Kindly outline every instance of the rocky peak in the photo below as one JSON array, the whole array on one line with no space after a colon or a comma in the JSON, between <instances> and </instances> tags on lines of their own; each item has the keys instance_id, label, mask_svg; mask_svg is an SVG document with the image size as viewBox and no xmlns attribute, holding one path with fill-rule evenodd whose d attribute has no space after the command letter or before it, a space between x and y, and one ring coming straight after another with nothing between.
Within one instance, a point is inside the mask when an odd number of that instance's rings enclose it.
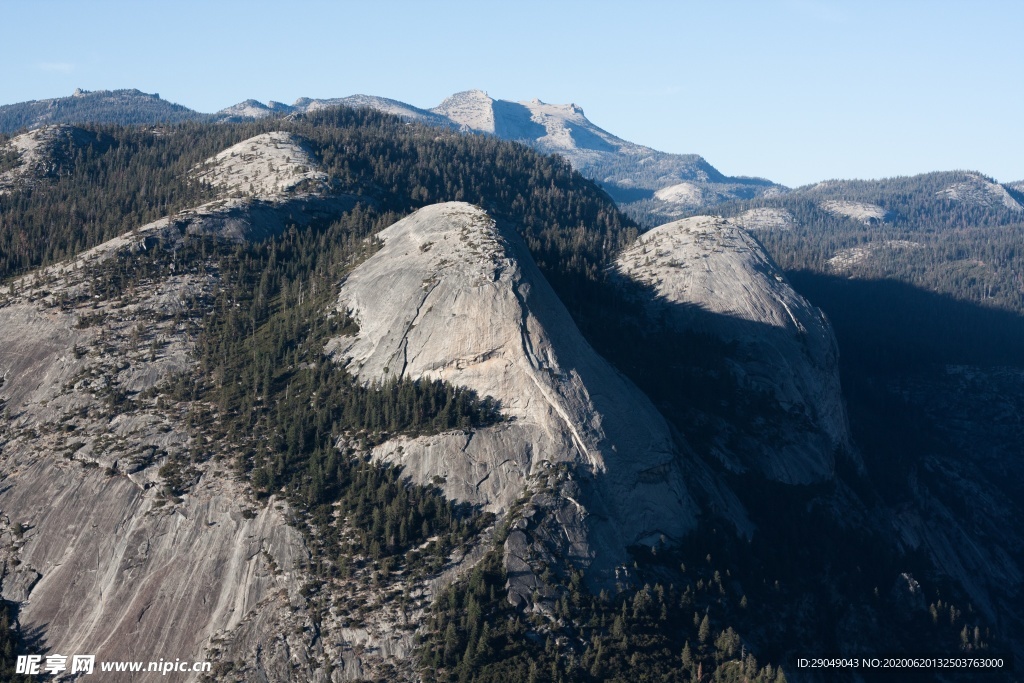
<instances>
[{"instance_id":1,"label":"rocky peak","mask_svg":"<svg viewBox=\"0 0 1024 683\"><path fill-rule=\"evenodd\" d=\"M220 121L235 121L249 119L258 119L267 117L279 111L291 109L286 105L280 103L272 102L266 104L254 99L248 99L244 101L226 108L218 112L214 116Z\"/></svg>"},{"instance_id":2,"label":"rocky peak","mask_svg":"<svg viewBox=\"0 0 1024 683\"><path fill-rule=\"evenodd\" d=\"M457 125L473 131L496 134L496 124L494 106L496 102L483 91L479 90L468 90L454 94L430 111L445 117Z\"/></svg>"},{"instance_id":3,"label":"rocky peak","mask_svg":"<svg viewBox=\"0 0 1024 683\"><path fill-rule=\"evenodd\" d=\"M0 146L0 151L5 151L17 157L17 161L12 168L0 173L0 194L12 189L20 184L30 184L39 179L60 174L70 161L71 152L74 148L102 142L102 137L79 128L67 125L53 125L42 127L17 136L8 141L6 145Z\"/></svg>"},{"instance_id":4,"label":"rocky peak","mask_svg":"<svg viewBox=\"0 0 1024 683\"><path fill-rule=\"evenodd\" d=\"M1001 206L1016 212L1024 212L1024 208L1004 187L977 173L970 173L963 181L955 183L937 193L938 197L975 206L992 207Z\"/></svg>"},{"instance_id":5,"label":"rocky peak","mask_svg":"<svg viewBox=\"0 0 1024 683\"><path fill-rule=\"evenodd\" d=\"M161 99L158 93L145 93L136 89L88 91L77 89L71 96L18 103L0 106L0 132L8 133L49 124L114 123L123 124L148 123L173 123L192 120L204 120L206 116L180 105Z\"/></svg>"},{"instance_id":6,"label":"rocky peak","mask_svg":"<svg viewBox=\"0 0 1024 683\"><path fill-rule=\"evenodd\" d=\"M700 216L663 225L643 235L617 260L618 272L643 290L655 319L678 331L719 339L726 354L725 363L739 393L736 403L752 405L747 416L754 431L741 450L720 441L717 453L732 470L757 472L767 478L798 485L832 478L837 452L848 448L849 439L839 382L837 345L825 315L793 290L780 270L752 236L738 226L720 217Z\"/></svg>"},{"instance_id":7,"label":"rocky peak","mask_svg":"<svg viewBox=\"0 0 1024 683\"><path fill-rule=\"evenodd\" d=\"M266 198L292 192L304 183L323 187L328 177L320 168L307 142L300 137L291 133L277 131L254 136L219 153L193 170L193 178L228 192L240 193L259 198Z\"/></svg>"},{"instance_id":8,"label":"rocky peak","mask_svg":"<svg viewBox=\"0 0 1024 683\"><path fill-rule=\"evenodd\" d=\"M543 498L530 504L541 513L515 537L523 545L510 553L524 562L525 547L592 568L591 578L612 576L614 567L627 561L627 546L679 539L696 524L697 507L682 475L679 453L664 421L645 396L590 348L535 265L517 234L476 207L461 202L427 206L380 233L383 248L353 271L342 286L338 307L351 312L359 322L359 334L334 340L329 349L365 381L382 381L390 377L439 378L496 399L508 421L479 430L394 440L375 449L376 458L402 465L414 482L439 482L449 496L502 514L529 489Z\"/></svg>"}]
</instances>

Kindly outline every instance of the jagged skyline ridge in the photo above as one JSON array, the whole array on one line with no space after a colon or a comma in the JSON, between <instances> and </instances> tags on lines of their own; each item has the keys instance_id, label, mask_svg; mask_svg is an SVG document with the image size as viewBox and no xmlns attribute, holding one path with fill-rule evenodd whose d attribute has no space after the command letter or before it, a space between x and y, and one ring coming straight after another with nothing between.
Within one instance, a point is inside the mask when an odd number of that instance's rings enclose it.
<instances>
[{"instance_id":1,"label":"jagged skyline ridge","mask_svg":"<svg viewBox=\"0 0 1024 683\"><path fill-rule=\"evenodd\" d=\"M761 175L792 187L827 178L872 178L937 170L980 169L1004 182L1021 180L1024 140L1007 134L1021 114L1024 95L1007 86L1005 74L1019 72L1023 58L1011 37L1024 20L1024 8L993 2L969 7L952 3L928 4L823 3L789 0L727 8L642 4L627 12L609 4L543 6L527 3L512 13L454 2L422 7L407 5L385 15L371 7L306 4L292 10L294 19L312 19L342 40L318 41L265 19L279 9L266 4L219 3L216 7L150 8L125 13L112 4L85 7L52 2L46 42L13 33L0 48L7 66L0 102L8 103L67 95L75 89L138 88L200 111L213 111L249 98L290 102L300 97L335 97L358 93L381 95L430 109L453 92L480 87L497 99L580 103L595 124L637 143L668 152L702 154L727 175ZM7 8L11 25L31 22L30 6Z\"/></svg>"}]
</instances>

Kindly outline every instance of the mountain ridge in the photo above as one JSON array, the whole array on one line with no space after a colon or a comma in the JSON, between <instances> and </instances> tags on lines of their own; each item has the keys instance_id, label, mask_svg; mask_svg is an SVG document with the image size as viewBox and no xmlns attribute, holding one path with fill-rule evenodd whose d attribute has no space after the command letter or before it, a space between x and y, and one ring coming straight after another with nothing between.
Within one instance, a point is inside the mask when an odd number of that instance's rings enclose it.
<instances>
[{"instance_id":1,"label":"mountain ridge","mask_svg":"<svg viewBox=\"0 0 1024 683\"><path fill-rule=\"evenodd\" d=\"M729 202L776 198L792 190L755 176L725 176L700 155L667 153L624 140L593 124L577 104L548 104L537 99L517 102L493 99L483 90L468 90L451 95L434 108L423 108L390 98L360 94L334 98L298 98L291 104L249 99L213 113L203 113L161 99L157 93L145 93L135 89L86 91L78 88L73 95L0 106L0 134L11 134L21 129L61 123L169 123L187 121L233 122L306 113L333 106L365 107L428 125L490 135L527 144L545 154L561 154L580 172L604 188L628 215L648 225L679 219L700 208ZM976 201L985 197L1013 209L1024 204L1024 180L999 184L980 172L965 172L980 179L968 182L969 187L951 188L949 198ZM852 179L824 181L793 189L796 193L827 185L878 182ZM1000 187L978 187L979 181Z\"/></svg>"},{"instance_id":2,"label":"mountain ridge","mask_svg":"<svg viewBox=\"0 0 1024 683\"><path fill-rule=\"evenodd\" d=\"M516 102L493 99L480 89L452 94L433 109L425 109L385 97L362 95L322 99L300 97L291 105L273 101L266 104L252 98L207 115L160 99L158 94L149 94L136 90L78 92L70 97L13 104L0 107L0 133L12 133L20 129L52 123L112 122L123 123L149 123L191 121L232 122L305 113L332 106L367 107L412 121L469 132L481 133L528 144L544 154L561 154L580 172L599 183L618 202L628 204L641 200L653 202L660 211L672 216L704 204L754 197L769 191L782 191L786 189L761 178L725 176L698 154L668 154L621 139L591 123L577 104L557 105L535 100ZM654 196L658 190L683 183L700 188L695 192L677 194L667 199Z\"/></svg>"},{"instance_id":3,"label":"mountain ridge","mask_svg":"<svg viewBox=\"0 0 1024 683\"><path fill-rule=\"evenodd\" d=\"M914 460L875 449L863 472L843 451L835 347L829 323L752 237L720 217L696 217L640 235L602 192L560 162L490 134L457 136L368 111L316 109L299 117L177 127L86 127L115 141L18 194L2 196L5 235L18 235L64 188L87 212L43 223L45 240L74 239L60 258L36 260L30 275L8 265L11 287L0 293L0 395L11 419L0 423L0 561L4 598L17 603L28 627L74 622L74 604L104 594L98 610L144 633L189 619L188 637L207 642L225 680L416 679L416 667L465 669L500 641L475 629L472 615L491 609L484 623L548 668L583 661L578 682L615 659L633 668L652 643L629 639L647 624L663 639L659 664L677 672L684 645L706 668L746 647L762 661L785 664L794 647L891 648L893 633L957 649L957 631L977 626L972 648L990 623L1013 637L1022 572L1016 536L998 530L1019 516L1013 496L979 495L976 463L994 453L1014 454L1014 408L986 448L946 478L947 457ZM819 192L724 206L764 237L800 234L810 217L861 237L882 234L912 212L887 203L898 188L823 186ZM573 145L573 105L532 105L555 122L473 92L444 108L466 125L534 131L546 121ZM998 222L1017 213L982 184L942 194L970 176L930 178L913 196L950 223L976 214ZM195 603L175 618L171 598L147 590L161 580L172 595L184 594L182 576L225 578L224 567L247 569L214 603L235 606L206 621ZM59 552L89 554L111 527L140 531L97 572L116 580L95 582ZM145 174L114 146L131 141L146 166L171 169L188 193L175 205L152 191L176 187L167 176ZM161 575L155 565L173 554L176 537L210 550ZM108 214L112 241L82 241L78 229ZM95 205L123 205L125 196L162 213L99 213ZM49 510L47 480L60 500L87 499L96 517L81 516L71 503ZM416 631L435 639L418 666L413 659ZM788 439L810 434L811 447L793 449L771 429L776 421ZM903 415L887 403L877 409L898 423ZM57 626L54 643L72 642L68 628ZM937 309L911 305L912 321ZM976 414L1000 405L1000 388ZM596 582L608 585L606 596L586 595ZM801 373L824 388L807 392ZM930 619L926 600L943 598ZM60 601L66 587L84 600Z\"/></svg>"}]
</instances>

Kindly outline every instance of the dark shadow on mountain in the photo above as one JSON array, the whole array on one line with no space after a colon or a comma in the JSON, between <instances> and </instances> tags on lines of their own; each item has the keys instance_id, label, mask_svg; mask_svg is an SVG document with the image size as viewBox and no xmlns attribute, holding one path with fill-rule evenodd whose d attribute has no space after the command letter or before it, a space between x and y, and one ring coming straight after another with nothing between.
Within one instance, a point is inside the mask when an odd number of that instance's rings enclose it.
<instances>
[{"instance_id":1,"label":"dark shadow on mountain","mask_svg":"<svg viewBox=\"0 0 1024 683\"><path fill-rule=\"evenodd\" d=\"M1018 202L1024 205L1024 192L1005 183L1002 187L1006 190L1008 194Z\"/></svg>"},{"instance_id":2,"label":"dark shadow on mountain","mask_svg":"<svg viewBox=\"0 0 1024 683\"><path fill-rule=\"evenodd\" d=\"M11 601L0 599L0 613L6 613L7 628L6 632L0 631L0 642L5 641L13 646L11 654L16 655L25 654L44 655L49 652L45 637L48 624L44 624L29 628L21 627L18 616L19 612L19 605ZM0 656L5 654L0 650ZM5 660L2 664L9 664Z\"/></svg>"},{"instance_id":3,"label":"dark shadow on mountain","mask_svg":"<svg viewBox=\"0 0 1024 683\"><path fill-rule=\"evenodd\" d=\"M795 288L829 315L839 341L841 374L853 435L865 455L870 471L890 473L872 478L890 504L901 502L906 491L893 486L911 474L919 464L929 457L973 463L974 475L988 479L990 488L999 490L1011 500L1024 500L1024 445L1018 405L1024 404L1024 318L1012 312L980 306L890 280L868 281L842 278L804 271L789 274Z\"/></svg>"},{"instance_id":4,"label":"dark shadow on mountain","mask_svg":"<svg viewBox=\"0 0 1024 683\"><path fill-rule=\"evenodd\" d=\"M858 280L805 271L786 273L795 289L828 314L839 340L843 368L854 367L870 373L906 374L952 364L1024 367L1024 318L1012 312L982 306L924 290L893 280Z\"/></svg>"},{"instance_id":5,"label":"dark shadow on mountain","mask_svg":"<svg viewBox=\"0 0 1024 683\"><path fill-rule=\"evenodd\" d=\"M686 438L695 453L739 497L757 528L750 542L738 542L732 533L718 534L719 551L736 560L739 575L776 577L784 584L803 586L793 597L819 604L812 631L769 639L780 646L794 638L826 648L848 646L852 625L878 607L877 618L893 620L862 640L900 652L948 641L956 648L956 633L938 633L925 613L900 611L893 601L903 572L921 579L930 601L938 595L965 607L970 601L1014 651L1024 651L1017 628L1024 616L1014 605L1022 588L1013 568L1024 566L1024 558L1017 543L1024 474L1020 420L1012 405L1024 405L1024 379L1014 384L1015 375L991 390L989 375L982 375L965 391L946 374L946 364L1024 368L1024 320L1020 316L967 303L899 283L853 281L807 273L793 273L794 287L829 315L838 337L843 395L847 405L854 447L866 464L861 472L837 453L835 480L800 487L769 481L755 472L735 474L710 450L725 434L729 448L749 457L765 446L780 415L772 397L743 389L730 374L731 363L742 359L743 349L708 332L724 327L753 338L777 333L768 326L662 300L651 287L612 278L569 307L588 340L650 397L661 412ZM928 541L897 540L893 527L895 519L917 519L921 529L940 528ZM945 540L955 559L940 564L929 543ZM730 526L708 517L700 534ZM688 320L684 332L665 324L671 318ZM998 422L989 406L1008 404ZM759 599L771 601L779 593L758 594ZM863 598L882 595L872 608ZM916 383L908 387L893 382L908 378Z\"/></svg>"},{"instance_id":6,"label":"dark shadow on mountain","mask_svg":"<svg viewBox=\"0 0 1024 683\"><path fill-rule=\"evenodd\" d=\"M495 123L495 134L498 138L513 140L535 140L546 135L547 131L544 126L532 120L530 110L523 105L515 102L496 100L492 104Z\"/></svg>"},{"instance_id":7,"label":"dark shadow on mountain","mask_svg":"<svg viewBox=\"0 0 1024 683\"><path fill-rule=\"evenodd\" d=\"M599 136L580 126L568 126L570 134L577 148L602 152L616 152L617 148L610 144Z\"/></svg>"},{"instance_id":8,"label":"dark shadow on mountain","mask_svg":"<svg viewBox=\"0 0 1024 683\"><path fill-rule=\"evenodd\" d=\"M819 443L828 458L835 454L810 416L785 407L758 375L774 360L763 357L795 341L795 331L709 311L697 305L664 300L652 286L614 275L609 282L598 286L605 290L576 318L589 341L648 395L663 414L685 435L688 442L710 461L727 464L726 470L758 469L758 460L812 441ZM727 452L739 454L739 460L722 457Z\"/></svg>"},{"instance_id":9,"label":"dark shadow on mountain","mask_svg":"<svg viewBox=\"0 0 1024 683\"><path fill-rule=\"evenodd\" d=\"M981 306L891 280L855 280L808 272L793 272L789 276L796 289L829 315L839 342L841 375L852 435L865 460L871 491L900 514L920 515L924 544L934 545L942 534L956 548L963 578L973 603L1008 629L1024 621L1021 611L1008 606L1021 592L1020 568L1024 566L1024 541L1019 522L1024 515L1020 502L1024 497L1024 399L1024 317L1008 311ZM941 534L932 534L928 527L942 528ZM1024 652L1024 642L1014 646Z\"/></svg>"},{"instance_id":10,"label":"dark shadow on mountain","mask_svg":"<svg viewBox=\"0 0 1024 683\"><path fill-rule=\"evenodd\" d=\"M626 203L644 200L653 198L655 191L651 189L622 186L612 182L608 182L594 181L617 203Z\"/></svg>"}]
</instances>

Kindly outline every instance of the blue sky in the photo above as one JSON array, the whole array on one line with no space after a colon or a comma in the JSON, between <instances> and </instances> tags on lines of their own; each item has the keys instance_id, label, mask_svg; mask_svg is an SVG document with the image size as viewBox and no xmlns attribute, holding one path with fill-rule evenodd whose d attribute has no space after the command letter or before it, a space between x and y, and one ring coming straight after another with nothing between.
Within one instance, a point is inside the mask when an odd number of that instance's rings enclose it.
<instances>
[{"instance_id":1,"label":"blue sky","mask_svg":"<svg viewBox=\"0 0 1024 683\"><path fill-rule=\"evenodd\" d=\"M1024 47L1024 2L827 2L815 0L767 0L760 2L429 2L77 2L0 0L0 16L6 28L1 44L0 104L68 95L75 89L136 88L202 111L214 111L247 98L291 102L300 96L334 97L360 93L381 95L429 108L459 89L481 88L496 98L578 103L594 123L623 138L669 152L700 153L726 174L763 176L793 186L830 178L869 178L962 168L979 170L1004 182L1024 179Z\"/></svg>"}]
</instances>

